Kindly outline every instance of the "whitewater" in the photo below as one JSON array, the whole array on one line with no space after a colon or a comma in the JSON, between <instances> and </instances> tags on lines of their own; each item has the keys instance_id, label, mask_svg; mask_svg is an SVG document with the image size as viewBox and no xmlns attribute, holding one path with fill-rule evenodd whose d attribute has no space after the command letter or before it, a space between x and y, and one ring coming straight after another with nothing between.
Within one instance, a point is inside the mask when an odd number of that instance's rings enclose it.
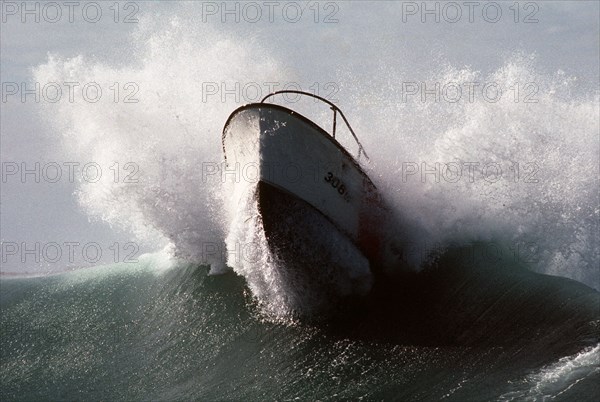
<instances>
[{"instance_id":1,"label":"whitewater","mask_svg":"<svg viewBox=\"0 0 600 402\"><path fill-rule=\"evenodd\" d=\"M89 102L89 93L74 91L73 99L35 104L33 116L44 128L46 154L57 160L105 166L132 164L140 169L133 183L104 174L96 181L77 180L69 197L93 224L106 226L140 246L133 262L86 264L44 264L20 273L18 260L3 254L0 298L2 365L0 374L2 399L217 400L295 399L310 400L594 400L599 396L600 254L599 229L600 104L597 50L569 45L582 36L574 24L583 20L598 32L598 24L585 18L599 15L598 4L543 3L537 24L515 26L512 16L493 25L484 20L425 24L394 3L337 3L336 23L314 23L315 14L292 25L286 20L223 23L199 3L148 4L135 25L105 57L58 45L27 66L27 82L51 83L94 82L105 91L97 102ZM256 101L276 89L302 89L330 99L344 111L372 160L360 162L398 217L407 266L387 267L393 278L373 290L372 297L348 301L325 321L310 319L320 294L290 288L267 247L255 203L232 204L232 192L255 185L244 170L225 171L221 135L226 118L237 106ZM316 103L289 98L279 99L329 130L331 112ZM365 262L332 239L347 264L361 270ZM355 146L349 133L341 131L337 139L353 153ZM321 20L335 9L316 2ZM322 269L329 281L343 288L343 280ZM12 240L3 224L3 243Z\"/></svg>"}]
</instances>

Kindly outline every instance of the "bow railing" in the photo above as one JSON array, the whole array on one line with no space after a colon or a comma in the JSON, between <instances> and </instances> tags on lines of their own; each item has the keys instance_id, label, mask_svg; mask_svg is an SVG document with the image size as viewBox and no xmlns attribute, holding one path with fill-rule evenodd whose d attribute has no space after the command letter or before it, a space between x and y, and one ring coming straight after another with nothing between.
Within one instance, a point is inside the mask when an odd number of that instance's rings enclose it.
<instances>
[{"instance_id":1,"label":"bow railing","mask_svg":"<svg viewBox=\"0 0 600 402\"><path fill-rule=\"evenodd\" d=\"M344 114L337 106L330 101L320 96L310 93L302 91L294 90L282 90L273 92L265 96L261 101L263 104L267 99L276 95L288 93L295 94L312 97L325 103L330 106L330 107L333 112L333 125L331 134L334 139L336 137L337 119L338 112L342 118L347 127L358 146L358 159L363 155L368 161L369 158L362 144L355 133Z\"/></svg>"}]
</instances>

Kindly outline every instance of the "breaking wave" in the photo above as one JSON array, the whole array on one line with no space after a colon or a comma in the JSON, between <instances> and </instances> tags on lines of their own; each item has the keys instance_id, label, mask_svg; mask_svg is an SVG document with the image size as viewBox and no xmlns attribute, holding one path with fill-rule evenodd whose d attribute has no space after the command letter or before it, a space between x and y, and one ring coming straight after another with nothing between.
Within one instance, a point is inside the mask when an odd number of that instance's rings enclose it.
<instances>
[{"instance_id":1,"label":"breaking wave","mask_svg":"<svg viewBox=\"0 0 600 402\"><path fill-rule=\"evenodd\" d=\"M365 71L332 66L338 84L337 103L344 110L373 160L366 168L405 224L403 242L411 246L410 261L417 271L445 250L486 241L494 258L505 258L540 272L572 278L599 289L598 198L598 150L596 146L599 127L597 90L577 87L577 79L559 71L545 72L535 57L516 52L490 73L441 63L426 76L403 70L400 64L382 64ZM69 58L53 53L44 64L33 68L33 79L39 82L94 82L106 89L115 84L135 83L137 103L116 102L107 96L92 104L76 94L74 102L45 103L40 111L60 140L56 151L72 160L105 164L134 162L139 168L138 183L116 183L107 175L95 183L80 183L76 195L89 216L132 231L139 239L160 248L172 243L175 256L190 261L210 263L213 273L225 272L229 250L226 245L234 217L228 212L222 167L221 131L228 114L245 101L244 96L207 96L207 83L231 89L238 83L297 83L306 90L314 79L287 65L276 49L264 49L252 36L242 37L177 17L160 20L146 18L130 39L131 61L111 64L84 54ZM255 270L233 264L257 293L260 287ZM320 122L329 115L313 104L294 104Z\"/></svg>"}]
</instances>

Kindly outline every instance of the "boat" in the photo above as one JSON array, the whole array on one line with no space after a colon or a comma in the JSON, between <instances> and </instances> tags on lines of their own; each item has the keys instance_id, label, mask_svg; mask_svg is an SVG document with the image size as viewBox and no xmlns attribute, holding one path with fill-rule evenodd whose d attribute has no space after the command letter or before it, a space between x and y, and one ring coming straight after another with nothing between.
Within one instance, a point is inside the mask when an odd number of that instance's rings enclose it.
<instances>
[{"instance_id":1,"label":"boat","mask_svg":"<svg viewBox=\"0 0 600 402\"><path fill-rule=\"evenodd\" d=\"M372 286L374 275L392 258L397 259L399 253L390 246L389 235L390 212L373 182L364 171L359 161L368 163L369 157L343 112L332 102L315 94L292 90L272 92L259 102L242 106L233 111L227 120L223 130L222 143L227 169L243 169L251 165L255 172L253 179L237 185L241 190L233 192L240 203L249 198L257 202L260 221L270 252L277 256L286 275L302 289L318 286L324 292L328 292L332 282L338 283L336 292L346 294L367 294ZM314 98L326 104L333 112L333 123L330 133L298 112L267 100L286 93ZM357 146L356 158L336 140L338 117L343 121ZM347 277L346 282L331 278L341 274ZM340 290L339 283L345 283Z\"/></svg>"}]
</instances>

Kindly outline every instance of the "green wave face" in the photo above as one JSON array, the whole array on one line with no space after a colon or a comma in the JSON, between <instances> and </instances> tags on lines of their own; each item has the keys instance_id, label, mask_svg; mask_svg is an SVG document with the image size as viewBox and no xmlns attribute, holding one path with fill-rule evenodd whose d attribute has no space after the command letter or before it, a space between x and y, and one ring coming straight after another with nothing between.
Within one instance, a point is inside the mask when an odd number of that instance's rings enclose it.
<instances>
[{"instance_id":1,"label":"green wave face","mask_svg":"<svg viewBox=\"0 0 600 402\"><path fill-rule=\"evenodd\" d=\"M447 266L443 271L429 271L376 289L370 298L347 302L333 320L309 323L291 319L275 321L262 316L242 277L231 274L209 276L207 266L181 265L162 271L148 261L132 266L116 265L43 278L1 280L1 395L3 400L70 399L136 400L143 399L251 400L262 399L353 399L357 398L417 400L438 399L452 391L452 400L493 399L505 395L531 395L535 379L561 362L598 343L598 292L573 281L530 273L515 268ZM577 373L559 377L547 387L553 395L568 389L576 395L593 395L598 362L591 358Z\"/></svg>"}]
</instances>

